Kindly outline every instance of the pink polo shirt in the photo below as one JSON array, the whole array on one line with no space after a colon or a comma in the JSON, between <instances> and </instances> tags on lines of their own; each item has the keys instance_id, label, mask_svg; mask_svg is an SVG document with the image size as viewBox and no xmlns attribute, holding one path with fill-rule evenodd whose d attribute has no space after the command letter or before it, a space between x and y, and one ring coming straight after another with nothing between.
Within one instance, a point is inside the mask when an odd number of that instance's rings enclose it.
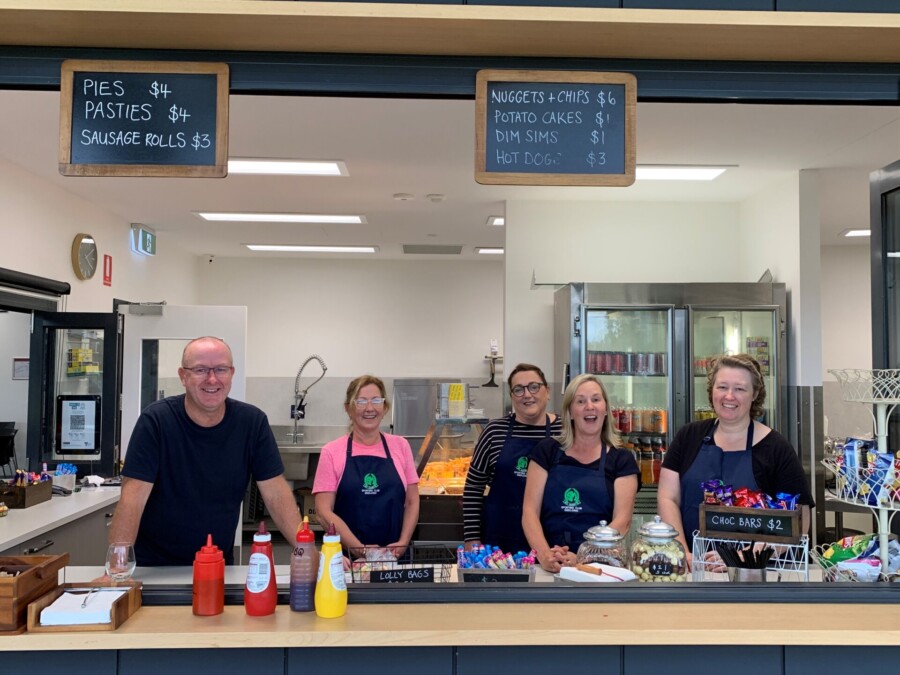
<instances>
[{"instance_id":1,"label":"pink polo shirt","mask_svg":"<svg viewBox=\"0 0 900 675\"><path fill-rule=\"evenodd\" d=\"M320 454L312 491L314 495L320 492L336 492L346 465L347 434L323 446ZM408 441L402 436L384 434L395 467L405 486L418 483L419 479L414 465L412 452ZM364 445L354 440L352 447L352 456L367 456L386 457L380 438L376 445Z\"/></svg>"}]
</instances>

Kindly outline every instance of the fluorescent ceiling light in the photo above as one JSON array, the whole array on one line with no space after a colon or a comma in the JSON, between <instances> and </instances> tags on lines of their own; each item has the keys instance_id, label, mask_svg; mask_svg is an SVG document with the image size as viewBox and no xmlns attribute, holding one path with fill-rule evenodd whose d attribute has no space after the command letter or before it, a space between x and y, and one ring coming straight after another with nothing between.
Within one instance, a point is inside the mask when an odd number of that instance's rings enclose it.
<instances>
[{"instance_id":1,"label":"fluorescent ceiling light","mask_svg":"<svg viewBox=\"0 0 900 675\"><path fill-rule=\"evenodd\" d=\"M228 159L228 174L235 174L300 175L331 176L349 176L346 166L343 161L311 161L244 158Z\"/></svg>"},{"instance_id":2,"label":"fluorescent ceiling light","mask_svg":"<svg viewBox=\"0 0 900 675\"><path fill-rule=\"evenodd\" d=\"M480 247L476 247L474 251L478 254L493 255L504 255L504 248Z\"/></svg>"},{"instance_id":3,"label":"fluorescent ceiling light","mask_svg":"<svg viewBox=\"0 0 900 675\"><path fill-rule=\"evenodd\" d=\"M375 253L379 250L377 246L333 246L323 245L319 246L315 245L276 245L246 244L247 248L253 251L301 252L334 253Z\"/></svg>"},{"instance_id":4,"label":"fluorescent ceiling light","mask_svg":"<svg viewBox=\"0 0 900 675\"><path fill-rule=\"evenodd\" d=\"M636 167L636 180L707 181L713 180L726 171L727 166L684 166L645 165Z\"/></svg>"},{"instance_id":5,"label":"fluorescent ceiling light","mask_svg":"<svg viewBox=\"0 0 900 675\"><path fill-rule=\"evenodd\" d=\"M847 237L868 237L872 234L869 229L844 229L840 234L840 236Z\"/></svg>"},{"instance_id":6,"label":"fluorescent ceiling light","mask_svg":"<svg viewBox=\"0 0 900 675\"><path fill-rule=\"evenodd\" d=\"M505 217L501 216L490 216L487 220L486 224L489 226L505 226Z\"/></svg>"},{"instance_id":7,"label":"fluorescent ceiling light","mask_svg":"<svg viewBox=\"0 0 900 675\"><path fill-rule=\"evenodd\" d=\"M888 258L900 258L900 252L893 251L891 252L887 252L887 254L886 254Z\"/></svg>"},{"instance_id":8,"label":"fluorescent ceiling light","mask_svg":"<svg viewBox=\"0 0 900 675\"><path fill-rule=\"evenodd\" d=\"M365 216L353 215L333 215L286 213L253 213L231 212L194 212L199 217L208 221L231 222L261 222L284 223L350 224L366 224Z\"/></svg>"}]
</instances>

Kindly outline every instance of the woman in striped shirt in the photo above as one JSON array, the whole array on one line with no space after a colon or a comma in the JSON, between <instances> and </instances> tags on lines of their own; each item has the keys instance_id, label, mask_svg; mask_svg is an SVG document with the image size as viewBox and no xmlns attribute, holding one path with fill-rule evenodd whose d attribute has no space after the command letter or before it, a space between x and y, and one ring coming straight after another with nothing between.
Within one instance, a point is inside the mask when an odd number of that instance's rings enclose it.
<instances>
[{"instance_id":1,"label":"woman in striped shirt","mask_svg":"<svg viewBox=\"0 0 900 675\"><path fill-rule=\"evenodd\" d=\"M486 425L478 440L467 476L463 498L465 548L481 543L499 547L505 552L529 551L529 547L521 525L526 472L532 448L543 439L560 435L562 430L558 415L546 413L550 395L545 375L538 366L522 363L515 367L508 378L513 408L512 414L491 421Z\"/></svg>"}]
</instances>

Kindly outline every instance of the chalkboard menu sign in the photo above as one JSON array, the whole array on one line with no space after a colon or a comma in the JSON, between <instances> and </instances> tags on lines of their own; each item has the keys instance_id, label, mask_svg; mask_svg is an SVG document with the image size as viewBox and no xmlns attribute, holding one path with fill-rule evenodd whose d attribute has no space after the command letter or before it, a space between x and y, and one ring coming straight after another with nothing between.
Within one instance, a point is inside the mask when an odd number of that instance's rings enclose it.
<instances>
[{"instance_id":1,"label":"chalkboard menu sign","mask_svg":"<svg viewBox=\"0 0 900 675\"><path fill-rule=\"evenodd\" d=\"M565 71L521 71L483 70L478 72L476 80L476 181L483 184L603 186L629 186L635 179L636 99L636 79L632 74Z\"/></svg>"},{"instance_id":2,"label":"chalkboard menu sign","mask_svg":"<svg viewBox=\"0 0 900 675\"><path fill-rule=\"evenodd\" d=\"M59 169L66 176L156 176L223 177L227 174L228 68L227 64L162 62L66 60L62 63L61 82L60 146Z\"/></svg>"},{"instance_id":3,"label":"chalkboard menu sign","mask_svg":"<svg viewBox=\"0 0 900 675\"><path fill-rule=\"evenodd\" d=\"M777 543L797 543L800 539L800 510L792 510L743 508L700 504L700 533L702 537L739 540L763 541Z\"/></svg>"},{"instance_id":4,"label":"chalkboard menu sign","mask_svg":"<svg viewBox=\"0 0 900 675\"><path fill-rule=\"evenodd\" d=\"M433 583L435 579L434 571L433 567L422 567L418 568L401 568L377 570L370 571L370 583Z\"/></svg>"}]
</instances>

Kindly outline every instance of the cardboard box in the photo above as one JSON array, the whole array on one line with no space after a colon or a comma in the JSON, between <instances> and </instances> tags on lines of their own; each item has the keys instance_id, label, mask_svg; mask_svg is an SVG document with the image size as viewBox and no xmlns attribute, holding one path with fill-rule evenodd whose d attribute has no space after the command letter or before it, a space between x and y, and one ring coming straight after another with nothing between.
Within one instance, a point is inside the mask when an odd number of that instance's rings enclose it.
<instances>
[{"instance_id":1,"label":"cardboard box","mask_svg":"<svg viewBox=\"0 0 900 675\"><path fill-rule=\"evenodd\" d=\"M0 577L0 634L7 632L22 632L26 626L28 604L58 587L58 572L69 562L69 555L65 553L60 555L40 556L0 556L0 569L10 574L17 573L16 576Z\"/></svg>"},{"instance_id":2,"label":"cardboard box","mask_svg":"<svg viewBox=\"0 0 900 675\"><path fill-rule=\"evenodd\" d=\"M294 490L295 498L299 508L301 517L308 516L311 524L317 523L316 517L315 500L310 488L299 488Z\"/></svg>"},{"instance_id":3,"label":"cardboard box","mask_svg":"<svg viewBox=\"0 0 900 675\"><path fill-rule=\"evenodd\" d=\"M0 485L0 501L4 502L10 509L14 509L27 508L46 501L50 501L52 494L52 481L45 481L38 484L21 487L6 485Z\"/></svg>"}]
</instances>

